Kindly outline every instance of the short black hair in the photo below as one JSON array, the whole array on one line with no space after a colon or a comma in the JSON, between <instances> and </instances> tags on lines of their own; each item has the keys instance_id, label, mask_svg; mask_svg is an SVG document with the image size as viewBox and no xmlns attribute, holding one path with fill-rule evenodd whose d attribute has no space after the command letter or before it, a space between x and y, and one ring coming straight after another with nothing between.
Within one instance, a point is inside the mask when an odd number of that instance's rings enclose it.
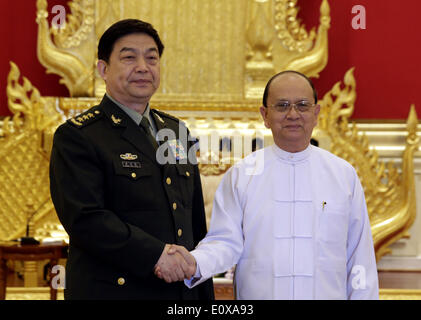
<instances>
[{"instance_id":1,"label":"short black hair","mask_svg":"<svg viewBox=\"0 0 421 320\"><path fill-rule=\"evenodd\" d=\"M263 98L263 106L267 108L267 100L271 83L274 79L283 74L290 73L296 74L306 79L307 81L310 85L313 91L313 95L315 102L316 105L318 101L318 97L317 92L313 83L307 76L299 72L292 70L287 70L278 73L271 78L268 82L265 88Z\"/></svg>"},{"instance_id":2,"label":"short black hair","mask_svg":"<svg viewBox=\"0 0 421 320\"><path fill-rule=\"evenodd\" d=\"M117 40L127 35L135 33L143 33L151 36L154 40L158 48L158 51L160 58L164 50L164 46L157 32L152 25L146 22L136 19L124 19L126 20L121 20L115 23L107 29L101 37L99 41L98 48L98 59L106 61L108 64L113 48L114 50L114 45Z\"/></svg>"}]
</instances>

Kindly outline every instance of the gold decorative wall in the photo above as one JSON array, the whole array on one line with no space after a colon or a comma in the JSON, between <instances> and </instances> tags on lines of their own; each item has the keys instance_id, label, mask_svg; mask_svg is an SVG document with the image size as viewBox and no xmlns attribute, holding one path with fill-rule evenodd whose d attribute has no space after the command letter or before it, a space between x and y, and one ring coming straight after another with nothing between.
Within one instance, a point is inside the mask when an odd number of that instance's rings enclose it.
<instances>
[{"instance_id":1,"label":"gold decorative wall","mask_svg":"<svg viewBox=\"0 0 421 320\"><path fill-rule=\"evenodd\" d=\"M159 33L166 48L161 63L161 87L153 99L173 101L198 100L203 101L237 101L247 98L260 98L265 84L274 73L286 69L294 68L312 76L317 76L327 63L327 31L330 26L330 10L327 0L323 1L321 8L321 21L317 35L314 30L308 34L297 18L296 1L286 0L199 0L119 0L89 0L69 1L72 12L68 16L68 22L63 29L48 28L47 0L37 0L37 21L39 25L38 54L41 63L51 72L58 74L73 97L100 97L105 93L104 83L95 70L97 42L104 31L115 21L125 18L139 18L152 23Z\"/></svg>"}]
</instances>

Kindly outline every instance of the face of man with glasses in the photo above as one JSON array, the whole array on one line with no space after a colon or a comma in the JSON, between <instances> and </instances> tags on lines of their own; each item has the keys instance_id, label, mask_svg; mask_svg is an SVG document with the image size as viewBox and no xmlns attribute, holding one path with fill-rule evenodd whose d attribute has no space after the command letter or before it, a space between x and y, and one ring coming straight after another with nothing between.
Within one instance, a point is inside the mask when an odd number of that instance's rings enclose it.
<instances>
[{"instance_id":1,"label":"face of man with glasses","mask_svg":"<svg viewBox=\"0 0 421 320\"><path fill-rule=\"evenodd\" d=\"M288 152L299 152L304 150L309 145L313 129L317 124L317 118L320 111L320 106L315 103L313 90L307 80L298 74L290 73L286 73L280 75L274 79L270 85L267 98L267 107L263 106L260 109L266 127L271 129L276 145Z\"/></svg>"}]
</instances>

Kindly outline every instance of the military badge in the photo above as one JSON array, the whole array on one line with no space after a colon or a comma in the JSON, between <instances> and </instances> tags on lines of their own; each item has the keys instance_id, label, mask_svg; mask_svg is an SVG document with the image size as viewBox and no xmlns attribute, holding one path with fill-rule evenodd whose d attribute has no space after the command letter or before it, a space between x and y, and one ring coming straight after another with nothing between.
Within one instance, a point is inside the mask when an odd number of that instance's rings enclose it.
<instances>
[{"instance_id":1,"label":"military badge","mask_svg":"<svg viewBox=\"0 0 421 320\"><path fill-rule=\"evenodd\" d=\"M173 155L176 160L182 160L187 159L187 154L184 147L180 141L181 140L177 140L173 139L168 141L168 145Z\"/></svg>"},{"instance_id":2,"label":"military badge","mask_svg":"<svg viewBox=\"0 0 421 320\"><path fill-rule=\"evenodd\" d=\"M140 162L126 161L122 161L122 166L125 168L141 168L141 164Z\"/></svg>"},{"instance_id":3,"label":"military badge","mask_svg":"<svg viewBox=\"0 0 421 320\"><path fill-rule=\"evenodd\" d=\"M127 154L121 154L120 157L121 159L131 161L129 160L134 160L138 159L138 156L130 153L125 153Z\"/></svg>"},{"instance_id":4,"label":"military badge","mask_svg":"<svg viewBox=\"0 0 421 320\"><path fill-rule=\"evenodd\" d=\"M77 116L73 118L68 120L70 123L80 128L81 128L89 124L94 122L94 120L101 118L97 116L101 113L97 110L93 110L95 111L88 111Z\"/></svg>"}]
</instances>

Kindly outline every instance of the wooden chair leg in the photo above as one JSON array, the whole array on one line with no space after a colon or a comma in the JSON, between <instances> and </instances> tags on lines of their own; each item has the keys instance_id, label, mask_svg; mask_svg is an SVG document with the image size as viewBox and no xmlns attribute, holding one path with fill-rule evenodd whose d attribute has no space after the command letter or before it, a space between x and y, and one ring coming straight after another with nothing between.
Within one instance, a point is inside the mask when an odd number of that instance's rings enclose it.
<instances>
[{"instance_id":1,"label":"wooden chair leg","mask_svg":"<svg viewBox=\"0 0 421 320\"><path fill-rule=\"evenodd\" d=\"M50 294L50 300L57 300L57 289L55 288L53 288L53 277L52 270L53 266L55 266L58 262L57 260L53 259L50 262L49 270Z\"/></svg>"},{"instance_id":2,"label":"wooden chair leg","mask_svg":"<svg viewBox=\"0 0 421 320\"><path fill-rule=\"evenodd\" d=\"M0 300L4 300L6 299L6 295L7 277L8 269L7 267L6 260L2 259L0 259Z\"/></svg>"}]
</instances>

